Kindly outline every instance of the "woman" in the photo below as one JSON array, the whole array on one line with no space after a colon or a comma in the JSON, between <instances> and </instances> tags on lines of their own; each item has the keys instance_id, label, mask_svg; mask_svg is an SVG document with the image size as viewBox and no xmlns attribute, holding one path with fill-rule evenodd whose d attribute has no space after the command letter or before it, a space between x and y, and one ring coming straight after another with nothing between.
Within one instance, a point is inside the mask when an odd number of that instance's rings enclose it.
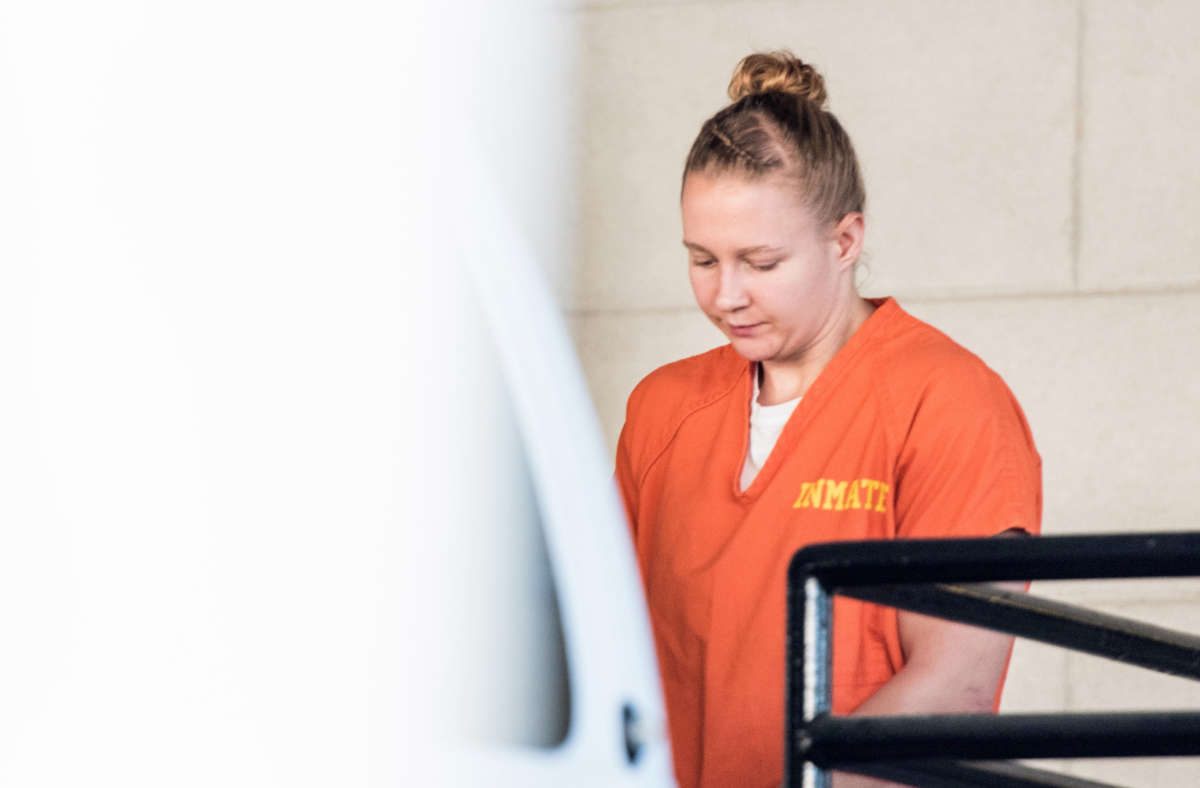
<instances>
[{"instance_id":1,"label":"woman","mask_svg":"<svg viewBox=\"0 0 1200 788\"><path fill-rule=\"evenodd\" d=\"M680 786L774 786L782 777L786 568L794 551L810 543L846 539L980 536L1040 530L1040 461L1022 411L1001 379L975 356L903 311L893 299L864 299L856 291L854 271L864 238L864 192L852 145L836 118L825 110L822 77L788 52L750 55L739 64L728 89L732 103L704 123L687 159L680 198L691 285L699 308L729 338L729 344L656 369L631 394L617 452L617 475L636 544L655 635ZM1006 636L839 598L835 600L833 703L835 713L921 713L995 710L1011 643ZM837 786L871 783L841 774Z\"/></svg>"}]
</instances>

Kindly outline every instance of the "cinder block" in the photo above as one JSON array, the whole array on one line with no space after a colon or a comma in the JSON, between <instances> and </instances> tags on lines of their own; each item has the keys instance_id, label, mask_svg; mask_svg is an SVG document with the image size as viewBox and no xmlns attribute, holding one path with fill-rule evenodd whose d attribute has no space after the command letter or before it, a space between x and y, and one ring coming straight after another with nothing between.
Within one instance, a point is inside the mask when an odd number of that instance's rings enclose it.
<instances>
[{"instance_id":1,"label":"cinder block","mask_svg":"<svg viewBox=\"0 0 1200 788\"><path fill-rule=\"evenodd\" d=\"M1200 682L1161 673L1090 655L1071 652L1067 663L1068 685L1068 709L1074 711L1107 711L1149 709L1187 709L1200 710ZM1176 603L1111 603L1094 606L1099 610L1154 625L1200 635L1200 604L1193 600Z\"/></svg>"},{"instance_id":2,"label":"cinder block","mask_svg":"<svg viewBox=\"0 0 1200 788\"><path fill-rule=\"evenodd\" d=\"M1072 653L1068 660L1069 711L1166 710L1200 710L1200 682L1166 675L1083 654ZM1123 785L1152 788L1200 785L1200 758L1164 758L1160 759L1112 759L1075 761L1068 766L1071 774ZM1101 606L1107 612L1200 635L1200 603L1191 600L1175 604L1108 604Z\"/></svg>"},{"instance_id":3,"label":"cinder block","mask_svg":"<svg viewBox=\"0 0 1200 788\"><path fill-rule=\"evenodd\" d=\"M1076 777L1091 779L1113 785L1135 788L1189 788L1200 784L1200 758L1142 758L1122 759L1106 758L1081 760L1068 763L1068 773Z\"/></svg>"},{"instance_id":4,"label":"cinder block","mask_svg":"<svg viewBox=\"0 0 1200 788\"><path fill-rule=\"evenodd\" d=\"M609 449L613 453L624 419L627 399L634 386L647 374L663 364L702 352L728 341L699 311L697 307L690 309L626 312L609 312L575 315L570 318L571 330Z\"/></svg>"},{"instance_id":5,"label":"cinder block","mask_svg":"<svg viewBox=\"0 0 1200 788\"><path fill-rule=\"evenodd\" d=\"M1083 580L1037 581L1036 593L1046 597L1071 604L1100 609L1124 605L1193 604L1200 610L1200 578L1172 578L1103 579ZM1197 613L1197 622L1200 627L1200 612Z\"/></svg>"},{"instance_id":6,"label":"cinder block","mask_svg":"<svg viewBox=\"0 0 1200 788\"><path fill-rule=\"evenodd\" d=\"M1066 668L1067 653L1063 649L1024 639L1019 639L1015 642L1001 701L1000 713L1058 712L1064 710L1067 699Z\"/></svg>"},{"instance_id":7,"label":"cinder block","mask_svg":"<svg viewBox=\"0 0 1200 788\"><path fill-rule=\"evenodd\" d=\"M868 192L868 255L870 292L945 294L1058 290L1071 287L1071 184L1074 135L1076 4L1019 0L1001 5L907 0L882 7L874 3L784 3L776 2L600 7L580 11L581 201L580 256L572 305L580 309L674 307L689 303L678 204L681 170L688 149L703 120L724 106L726 84L738 59L757 49L788 47L825 73L832 106L855 142L863 164Z\"/></svg>"},{"instance_id":8,"label":"cinder block","mask_svg":"<svg viewBox=\"0 0 1200 788\"><path fill-rule=\"evenodd\" d=\"M1200 292L1163 295L1020 298L949 302L905 302L910 311L937 326L983 358L1006 379L1027 414L1043 461L1044 527L1046 534L1200 529L1195 490L1200 469L1200 366L1196 362L1195 338L1200 335Z\"/></svg>"},{"instance_id":9,"label":"cinder block","mask_svg":"<svg viewBox=\"0 0 1200 788\"><path fill-rule=\"evenodd\" d=\"M1195 143L1200 134L1200 105L1193 98L1200 94L1200 49L1196 45L1195 29L1200 25L1200 6L1189 0L1163 0L1151 3L1085 2L1081 160L1081 237L1080 284L1087 288L1114 289L1200 283L1200 224L1194 218L1200 203L1200 152Z\"/></svg>"},{"instance_id":10,"label":"cinder block","mask_svg":"<svg viewBox=\"0 0 1200 788\"><path fill-rule=\"evenodd\" d=\"M1062 711L1079 708L1094 710L1103 706L1087 705L1098 703L1121 704L1124 692L1121 688L1107 688L1099 694L1082 685L1078 677L1081 673L1089 680L1098 673L1135 671L1138 681L1158 682L1158 676L1153 672L1031 641L1018 640L1014 650L1001 708L1002 712ZM1200 632L1200 579L1182 578L1157 578L1153 579L1041 581L1032 584L1030 594L1158 626L1195 633ZM1188 682L1199 694L1200 683ZM1073 672L1072 682L1068 682L1068 672ZM1166 676L1167 684L1176 680Z\"/></svg>"}]
</instances>

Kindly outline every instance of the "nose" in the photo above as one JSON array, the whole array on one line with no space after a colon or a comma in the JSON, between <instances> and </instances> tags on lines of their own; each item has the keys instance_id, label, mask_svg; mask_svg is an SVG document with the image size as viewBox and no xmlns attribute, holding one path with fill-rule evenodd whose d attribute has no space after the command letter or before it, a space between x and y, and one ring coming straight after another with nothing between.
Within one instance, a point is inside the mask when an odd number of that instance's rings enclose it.
<instances>
[{"instance_id":1,"label":"nose","mask_svg":"<svg viewBox=\"0 0 1200 788\"><path fill-rule=\"evenodd\" d=\"M749 304L749 295L746 289L741 275L736 264L732 265L720 265L718 273L718 289L714 303L717 309L726 312L733 311Z\"/></svg>"}]
</instances>

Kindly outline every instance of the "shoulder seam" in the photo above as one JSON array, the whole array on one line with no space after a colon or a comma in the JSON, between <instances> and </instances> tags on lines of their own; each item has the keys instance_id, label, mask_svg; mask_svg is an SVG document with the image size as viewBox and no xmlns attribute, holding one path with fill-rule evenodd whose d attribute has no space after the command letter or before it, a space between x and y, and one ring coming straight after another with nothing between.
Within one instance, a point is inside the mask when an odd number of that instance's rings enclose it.
<instances>
[{"instance_id":1,"label":"shoulder seam","mask_svg":"<svg viewBox=\"0 0 1200 788\"><path fill-rule=\"evenodd\" d=\"M683 424L693 415L717 402L731 393L740 383L742 377L740 373L727 388L720 391L709 399L701 402L693 407L679 418L670 435L641 472L637 481L637 487L641 489L649 473L655 465L662 457L673 442Z\"/></svg>"}]
</instances>

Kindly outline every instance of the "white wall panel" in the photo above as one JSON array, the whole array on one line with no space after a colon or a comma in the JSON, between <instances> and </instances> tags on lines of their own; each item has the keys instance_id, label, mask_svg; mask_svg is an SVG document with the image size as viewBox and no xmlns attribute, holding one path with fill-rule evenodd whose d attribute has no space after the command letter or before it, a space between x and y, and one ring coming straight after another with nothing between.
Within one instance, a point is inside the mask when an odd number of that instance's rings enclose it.
<instances>
[{"instance_id":1,"label":"white wall panel","mask_svg":"<svg viewBox=\"0 0 1200 788\"><path fill-rule=\"evenodd\" d=\"M1092 289L1161 288L1200 284L1200 224L1195 219L1200 201L1200 159L1195 142L1200 136L1200 107L1194 99L1200 92L1200 48L1196 48L1194 30L1200 23L1200 6L1186 0L1131 3L1085 2L1081 160L1081 240L1080 285Z\"/></svg>"}]
</instances>

